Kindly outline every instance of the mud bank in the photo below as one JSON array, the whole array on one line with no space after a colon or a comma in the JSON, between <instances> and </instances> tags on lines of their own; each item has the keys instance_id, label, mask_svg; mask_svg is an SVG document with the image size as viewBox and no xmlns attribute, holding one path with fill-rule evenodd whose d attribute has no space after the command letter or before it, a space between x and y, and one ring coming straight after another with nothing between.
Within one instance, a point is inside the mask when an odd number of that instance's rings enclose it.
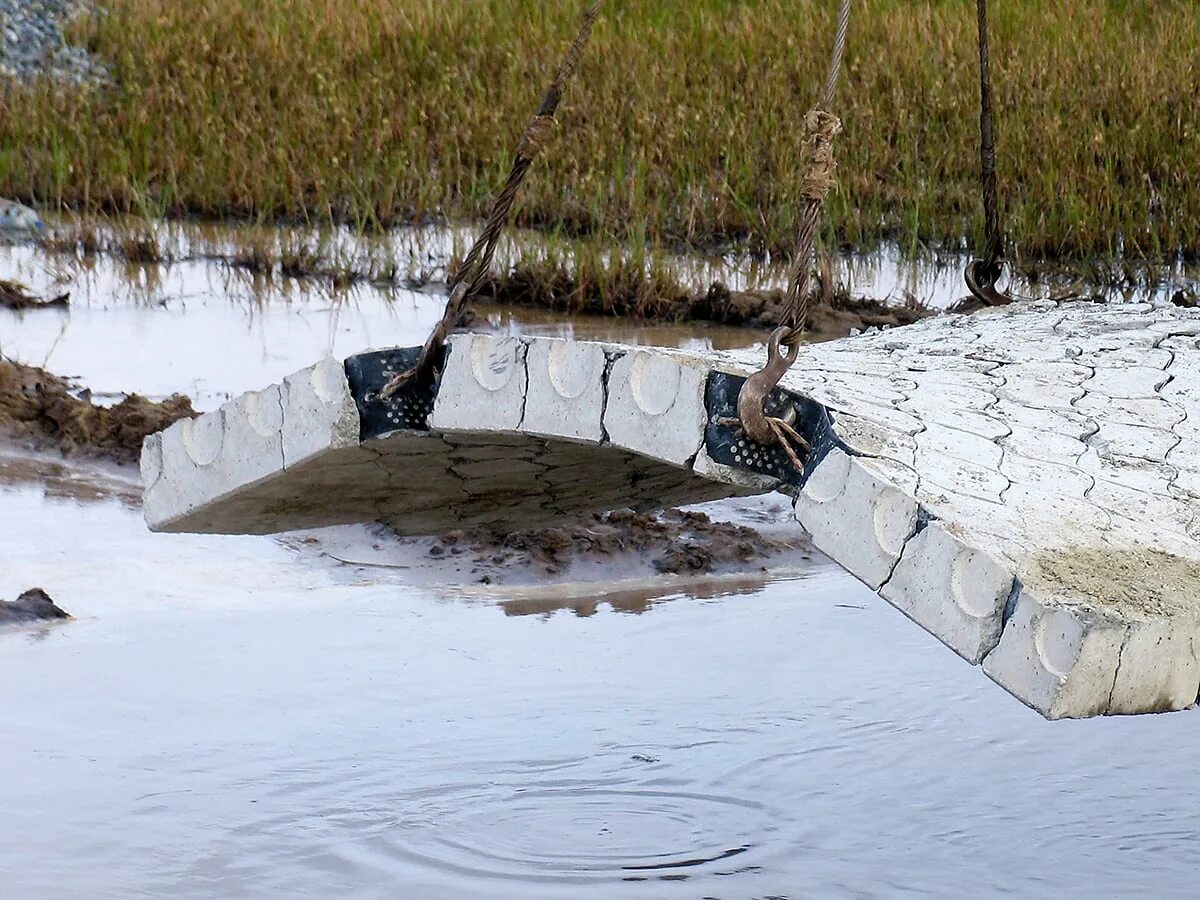
<instances>
[{"instance_id":1,"label":"mud bank","mask_svg":"<svg viewBox=\"0 0 1200 900\"><path fill-rule=\"evenodd\" d=\"M768 328L781 324L786 294L782 290L732 290L718 281L702 292L693 291L669 279L649 277L639 270L631 269L606 273L601 280L582 277L557 267L518 265L504 275L490 275L481 288L479 300L502 305L541 308L552 312L625 317L654 322L709 322L723 325ZM809 332L813 340L833 339L870 328L887 328L905 325L936 314L937 310L919 304L897 305L873 299L852 297L847 292L824 289L817 294L809 313Z\"/></svg>"},{"instance_id":2,"label":"mud bank","mask_svg":"<svg viewBox=\"0 0 1200 900\"><path fill-rule=\"evenodd\" d=\"M88 391L73 388L65 379L39 368L0 358L0 435L37 450L56 449L65 454L103 457L124 464L134 464L138 459L144 437L165 427L178 419L197 415L187 397L176 395L157 403L133 393L112 407L94 405Z\"/></svg>"},{"instance_id":3,"label":"mud bank","mask_svg":"<svg viewBox=\"0 0 1200 900\"><path fill-rule=\"evenodd\" d=\"M528 568L549 575L560 575L581 559L599 560L634 555L647 561L651 570L660 574L706 574L733 570L746 571L755 561L766 561L803 546L803 540L770 538L750 526L713 520L704 512L671 508L656 514L644 514L625 509L592 515L560 526L503 533L489 529L457 530L441 536L428 550L431 557L466 556L483 583L491 583L497 569Z\"/></svg>"},{"instance_id":4,"label":"mud bank","mask_svg":"<svg viewBox=\"0 0 1200 900\"><path fill-rule=\"evenodd\" d=\"M45 591L39 588L24 591L15 601L0 601L0 626L19 625L67 619L71 618L70 614L58 607Z\"/></svg>"},{"instance_id":5,"label":"mud bank","mask_svg":"<svg viewBox=\"0 0 1200 900\"><path fill-rule=\"evenodd\" d=\"M68 305L70 295L65 293L46 298L40 298L30 293L26 287L18 282L0 279L0 308L21 312L31 309L50 307L64 307Z\"/></svg>"}]
</instances>

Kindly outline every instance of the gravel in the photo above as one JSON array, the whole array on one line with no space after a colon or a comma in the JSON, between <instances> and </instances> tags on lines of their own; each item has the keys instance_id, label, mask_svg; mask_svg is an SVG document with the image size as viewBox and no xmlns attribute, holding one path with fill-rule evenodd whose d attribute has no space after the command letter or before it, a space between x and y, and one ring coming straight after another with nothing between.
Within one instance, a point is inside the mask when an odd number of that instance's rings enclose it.
<instances>
[{"instance_id":1,"label":"gravel","mask_svg":"<svg viewBox=\"0 0 1200 900\"><path fill-rule=\"evenodd\" d=\"M92 6L82 0L0 0L0 76L23 79L30 79L45 75L56 77L76 84L101 81L107 76L103 64L93 59L84 48L67 45L61 27L73 15Z\"/></svg>"}]
</instances>

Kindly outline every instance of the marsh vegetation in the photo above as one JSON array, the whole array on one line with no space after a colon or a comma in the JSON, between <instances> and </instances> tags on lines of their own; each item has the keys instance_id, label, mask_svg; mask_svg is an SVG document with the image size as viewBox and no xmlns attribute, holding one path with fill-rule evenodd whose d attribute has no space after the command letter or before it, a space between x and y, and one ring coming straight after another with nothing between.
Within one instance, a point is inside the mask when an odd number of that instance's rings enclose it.
<instances>
[{"instance_id":1,"label":"marsh vegetation","mask_svg":"<svg viewBox=\"0 0 1200 900\"><path fill-rule=\"evenodd\" d=\"M102 13L76 19L71 37L109 64L110 83L75 91L48 80L0 88L0 194L80 212L346 224L363 231L434 220L468 221L481 217L502 178L521 128L577 24L579 3L515 3L510 0L196 0L110 0ZM619 246L779 254L791 248L798 210L799 124L817 91L828 51L834 4L807 0L635 0L608 7L561 113L559 132L523 191L518 224ZM1000 130L1000 171L1012 248L1021 258L1105 258L1161 262L1200 256L1200 134L1195 107L1200 80L1193 56L1200 28L1192 3L1056 2L994 4L993 62ZM908 248L964 246L977 235L975 27L971 3L883 0L857 11L838 109L846 128L838 147L841 188L830 200L825 244L866 248L886 239Z\"/></svg>"}]
</instances>

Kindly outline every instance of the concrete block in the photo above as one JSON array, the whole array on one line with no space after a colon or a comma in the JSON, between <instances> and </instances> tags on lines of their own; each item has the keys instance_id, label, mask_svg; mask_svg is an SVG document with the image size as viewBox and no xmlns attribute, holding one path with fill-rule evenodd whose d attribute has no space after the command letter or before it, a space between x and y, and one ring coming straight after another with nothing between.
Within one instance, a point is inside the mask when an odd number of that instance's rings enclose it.
<instances>
[{"instance_id":1,"label":"concrete block","mask_svg":"<svg viewBox=\"0 0 1200 900\"><path fill-rule=\"evenodd\" d=\"M1200 662L1197 657L1200 628L1195 621L1187 617L1177 620L1136 621L1130 624L1120 656L1107 712L1111 714L1127 714L1184 710L1195 705L1200 688Z\"/></svg>"},{"instance_id":2,"label":"concrete block","mask_svg":"<svg viewBox=\"0 0 1200 900\"><path fill-rule=\"evenodd\" d=\"M908 541L890 579L882 586L881 595L969 662L977 665L999 640L1005 606L1013 592L1014 572L988 554L947 531L940 522L929 523Z\"/></svg>"},{"instance_id":3,"label":"concrete block","mask_svg":"<svg viewBox=\"0 0 1200 900\"><path fill-rule=\"evenodd\" d=\"M702 445L707 417L704 401L704 386L708 369L688 359L642 349L632 349L613 364L609 379L609 398L603 424L613 445L647 457L679 466L689 466Z\"/></svg>"},{"instance_id":4,"label":"concrete block","mask_svg":"<svg viewBox=\"0 0 1200 900\"><path fill-rule=\"evenodd\" d=\"M1124 620L1092 607L1039 599L1024 590L997 647L984 660L984 671L1020 699L1050 718L1074 718L1105 714L1129 714L1183 710L1194 706L1200 689L1200 663L1196 655L1200 627L1194 618Z\"/></svg>"},{"instance_id":5,"label":"concrete block","mask_svg":"<svg viewBox=\"0 0 1200 900\"><path fill-rule=\"evenodd\" d=\"M919 489L920 480L918 475L911 463L900 462L886 457L858 457L859 464L872 473L891 483L908 495L916 497Z\"/></svg>"},{"instance_id":6,"label":"concrete block","mask_svg":"<svg viewBox=\"0 0 1200 900\"><path fill-rule=\"evenodd\" d=\"M982 661L987 675L1023 702L1051 719L1087 717L1107 713L1126 632L1125 624L1080 605L1067 605L1054 600L1043 600L1027 589L1021 589L1013 614L1006 624L996 647Z\"/></svg>"},{"instance_id":7,"label":"concrete block","mask_svg":"<svg viewBox=\"0 0 1200 900\"><path fill-rule=\"evenodd\" d=\"M997 503L1002 502L1002 498L1012 483L993 466L998 460L998 455L992 458L993 465L971 463L961 459L932 451L927 451L918 444L914 468L921 473L923 485L931 489L938 488L950 495L961 495Z\"/></svg>"},{"instance_id":8,"label":"concrete block","mask_svg":"<svg viewBox=\"0 0 1200 900\"><path fill-rule=\"evenodd\" d=\"M1098 393L1108 397L1119 399L1141 398L1152 399L1158 396L1157 392L1169 381L1171 376L1160 368L1143 365L1126 365L1119 368L1098 368L1092 377L1082 382L1082 387L1090 393Z\"/></svg>"},{"instance_id":9,"label":"concrete block","mask_svg":"<svg viewBox=\"0 0 1200 900\"><path fill-rule=\"evenodd\" d=\"M848 413L837 413L831 417L835 432L842 441L856 452L868 456L885 458L911 467L913 463L917 444L912 435L881 426L878 422L869 421Z\"/></svg>"},{"instance_id":10,"label":"concrete block","mask_svg":"<svg viewBox=\"0 0 1200 900\"><path fill-rule=\"evenodd\" d=\"M527 381L525 361L526 345L518 338L479 334L463 334L450 337L447 361L429 423L434 432L518 432L524 414Z\"/></svg>"},{"instance_id":11,"label":"concrete block","mask_svg":"<svg viewBox=\"0 0 1200 900\"><path fill-rule=\"evenodd\" d=\"M524 433L598 444L603 438L603 420L607 358L602 345L564 340L541 339L529 343L526 358L528 386L525 414L521 427Z\"/></svg>"},{"instance_id":12,"label":"concrete block","mask_svg":"<svg viewBox=\"0 0 1200 900\"><path fill-rule=\"evenodd\" d=\"M795 518L810 533L816 546L869 586L876 590L888 579L907 541L916 531L918 506L915 500L878 475L870 472L849 455L835 448L817 465L795 501Z\"/></svg>"},{"instance_id":13,"label":"concrete block","mask_svg":"<svg viewBox=\"0 0 1200 900\"><path fill-rule=\"evenodd\" d=\"M180 420L145 443L143 449L144 517L152 531L164 528L199 506L256 483L283 470L282 428L283 414L280 386L273 385L261 391L247 393L213 411L192 419Z\"/></svg>"},{"instance_id":14,"label":"concrete block","mask_svg":"<svg viewBox=\"0 0 1200 900\"><path fill-rule=\"evenodd\" d=\"M1110 424L1134 425L1162 429L1168 431L1185 419L1186 415L1180 407L1167 401L1163 395L1150 398L1112 398L1096 393L1089 393L1075 403L1075 410L1095 420Z\"/></svg>"},{"instance_id":15,"label":"concrete block","mask_svg":"<svg viewBox=\"0 0 1200 900\"><path fill-rule=\"evenodd\" d=\"M355 401L351 394L343 363L328 356L316 364L284 378L282 390L283 414L282 440L285 467L295 465L330 449L354 446L359 443L360 423Z\"/></svg>"}]
</instances>

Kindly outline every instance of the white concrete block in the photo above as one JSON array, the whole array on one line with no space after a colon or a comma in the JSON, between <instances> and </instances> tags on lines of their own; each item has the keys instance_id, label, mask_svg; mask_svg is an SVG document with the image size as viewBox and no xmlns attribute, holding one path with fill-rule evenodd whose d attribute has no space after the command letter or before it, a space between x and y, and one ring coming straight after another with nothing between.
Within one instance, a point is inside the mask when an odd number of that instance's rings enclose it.
<instances>
[{"instance_id":1,"label":"white concrete block","mask_svg":"<svg viewBox=\"0 0 1200 900\"><path fill-rule=\"evenodd\" d=\"M997 503L1002 502L1003 495L1012 485L993 465L968 462L953 456L927 451L918 444L914 466L921 474L923 484L931 489L938 488L952 494L957 494Z\"/></svg>"},{"instance_id":2,"label":"white concrete block","mask_svg":"<svg viewBox=\"0 0 1200 900\"><path fill-rule=\"evenodd\" d=\"M524 414L527 379L525 362L526 346L519 338L479 334L453 335L449 342L447 361L429 423L431 430L438 432L517 432Z\"/></svg>"},{"instance_id":3,"label":"white concrete block","mask_svg":"<svg viewBox=\"0 0 1200 900\"><path fill-rule=\"evenodd\" d=\"M1045 496L1044 502L1051 503L1054 496L1066 496L1082 500L1094 483L1093 478L1076 467L1045 462L1039 459L1026 457L1008 449L999 465L999 472L1013 483L1031 490L1041 491Z\"/></svg>"},{"instance_id":4,"label":"white concrete block","mask_svg":"<svg viewBox=\"0 0 1200 900\"><path fill-rule=\"evenodd\" d=\"M916 497L919 489L920 478L912 464L898 462L887 457L856 457L857 461L870 473L878 476L883 480L891 483L908 495Z\"/></svg>"},{"instance_id":5,"label":"white concrete block","mask_svg":"<svg viewBox=\"0 0 1200 900\"><path fill-rule=\"evenodd\" d=\"M526 358L528 386L525 414L521 427L524 433L599 444L603 437L604 383L607 358L602 345L563 340L540 339L529 343Z\"/></svg>"},{"instance_id":6,"label":"white concrete block","mask_svg":"<svg viewBox=\"0 0 1200 900\"><path fill-rule=\"evenodd\" d=\"M917 444L912 435L882 426L878 422L870 421L848 413L835 413L831 418L835 432L844 443L858 453L873 457L883 457L912 467Z\"/></svg>"},{"instance_id":7,"label":"white concrete block","mask_svg":"<svg viewBox=\"0 0 1200 900\"><path fill-rule=\"evenodd\" d=\"M1094 419L1111 424L1133 425L1170 430L1187 416L1180 407L1168 402L1162 395L1151 398L1113 398L1093 392L1085 395L1074 404L1077 411Z\"/></svg>"},{"instance_id":8,"label":"white concrete block","mask_svg":"<svg viewBox=\"0 0 1200 900\"><path fill-rule=\"evenodd\" d=\"M280 386L273 385L261 391L247 393L213 411L192 419L180 420L144 444L144 517L151 530L160 529L199 506L256 483L283 470L282 430L283 416Z\"/></svg>"},{"instance_id":9,"label":"white concrete block","mask_svg":"<svg viewBox=\"0 0 1200 900\"><path fill-rule=\"evenodd\" d=\"M1107 713L1112 714L1176 711L1195 706L1200 688L1200 663L1197 659L1197 640L1200 636L1200 629L1194 620L1185 618L1180 620L1163 620L1139 621L1130 624L1121 653Z\"/></svg>"},{"instance_id":10,"label":"white concrete block","mask_svg":"<svg viewBox=\"0 0 1200 900\"><path fill-rule=\"evenodd\" d=\"M938 456L948 457L995 471L999 466L1003 452L997 441L966 431L934 423L930 423L922 432L915 436L915 441L918 452Z\"/></svg>"},{"instance_id":11,"label":"white concrete block","mask_svg":"<svg viewBox=\"0 0 1200 900\"><path fill-rule=\"evenodd\" d=\"M228 491L242 485L256 482L284 468L282 433L284 413L280 385L272 385L260 391L245 393L222 406L224 429L220 452L209 470L219 482L221 492Z\"/></svg>"},{"instance_id":12,"label":"white concrete block","mask_svg":"<svg viewBox=\"0 0 1200 900\"><path fill-rule=\"evenodd\" d=\"M708 369L685 357L676 357L649 350L631 349L613 364L609 378L609 399L604 418L604 425L612 445L678 466L689 466L703 444L707 416L704 404L704 388Z\"/></svg>"},{"instance_id":13,"label":"white concrete block","mask_svg":"<svg viewBox=\"0 0 1200 900\"><path fill-rule=\"evenodd\" d=\"M881 595L969 662L977 665L999 640L1005 606L1012 592L1014 573L982 550L969 545L934 520L908 541L891 577L881 588Z\"/></svg>"},{"instance_id":14,"label":"white concrete block","mask_svg":"<svg viewBox=\"0 0 1200 900\"><path fill-rule=\"evenodd\" d=\"M984 671L994 680L1023 702L1052 719L1087 717L1107 713L1126 632L1126 624L1106 617L1085 607L1040 599L1027 589L1021 589L1014 612L1005 626L998 644L983 660Z\"/></svg>"},{"instance_id":15,"label":"white concrete block","mask_svg":"<svg viewBox=\"0 0 1200 900\"><path fill-rule=\"evenodd\" d=\"M1086 391L1098 393L1113 398L1155 398L1159 389L1163 387L1170 379L1170 375L1159 368L1142 365L1128 365L1120 368L1098 368L1092 377L1082 382L1082 386Z\"/></svg>"},{"instance_id":16,"label":"white concrete block","mask_svg":"<svg viewBox=\"0 0 1200 900\"><path fill-rule=\"evenodd\" d=\"M358 412L348 384L343 363L329 356L316 364L284 378L282 391L283 411L282 441L285 466L293 466L329 449L358 445L360 429Z\"/></svg>"},{"instance_id":17,"label":"white concrete block","mask_svg":"<svg viewBox=\"0 0 1200 900\"><path fill-rule=\"evenodd\" d=\"M918 508L915 500L878 475L870 472L843 451L834 449L818 464L796 500L795 517L811 535L816 546L869 586L876 590L888 579L907 541L916 529Z\"/></svg>"}]
</instances>

